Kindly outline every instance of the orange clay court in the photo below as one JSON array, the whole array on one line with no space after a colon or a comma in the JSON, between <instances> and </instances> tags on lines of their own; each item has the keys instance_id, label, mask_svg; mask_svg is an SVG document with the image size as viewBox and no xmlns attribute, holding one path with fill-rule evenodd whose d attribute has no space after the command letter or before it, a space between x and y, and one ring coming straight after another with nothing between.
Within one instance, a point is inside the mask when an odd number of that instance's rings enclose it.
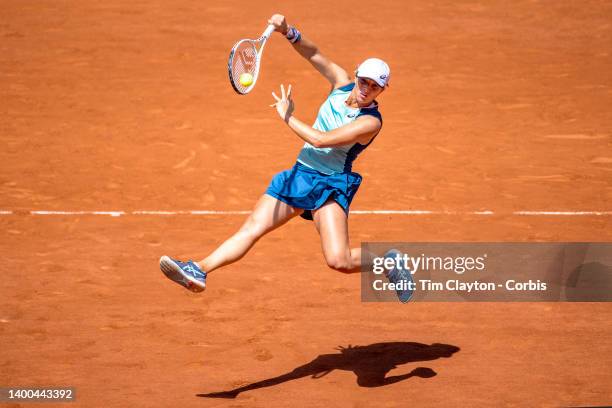
<instances>
[{"instance_id":1,"label":"orange clay court","mask_svg":"<svg viewBox=\"0 0 612 408\"><path fill-rule=\"evenodd\" d=\"M298 218L261 240L243 260L211 275L206 293L194 295L167 280L157 267L160 254L203 257L239 227L254 204L276 172L291 167L302 144L269 106L280 84L292 84L297 116L312 123L329 85L276 32L266 46L260 77L252 94L238 97L229 84L226 67L229 50L237 39L259 37L272 13L281 12L332 59L349 71L370 55L386 59L393 70L390 88L379 100L385 121L381 134L354 165L365 178L351 210L434 211L428 214L351 214L351 241L465 242L612 241L612 4L605 2L472 1L468 2L292 2L286 4L180 0L174 2L102 2L0 1L0 187L2 278L0 289L0 387L75 386L77 407L372 407L603 406L612 404L612 306L608 303L361 303L359 276L336 273L326 267L313 223ZM91 211L122 211L121 216L95 215ZM220 211L209 215L178 214L195 210ZM70 213L42 215L31 211L65 211Z\"/></svg>"}]
</instances>

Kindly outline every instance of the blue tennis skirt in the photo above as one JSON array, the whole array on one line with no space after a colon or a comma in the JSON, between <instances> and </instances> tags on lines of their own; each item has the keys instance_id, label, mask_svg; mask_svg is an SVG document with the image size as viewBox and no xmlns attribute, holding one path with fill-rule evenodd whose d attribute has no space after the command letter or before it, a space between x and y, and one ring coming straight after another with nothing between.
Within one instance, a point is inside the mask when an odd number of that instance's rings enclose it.
<instances>
[{"instance_id":1,"label":"blue tennis skirt","mask_svg":"<svg viewBox=\"0 0 612 408\"><path fill-rule=\"evenodd\" d=\"M274 176L266 191L267 194L293 207L306 210L301 216L308 220L312 220L312 211L321 207L330 199L335 200L344 210L348 216L350 204L354 197L362 181L362 176L354 172L338 173L331 175L324 174L298 162L291 169L280 172Z\"/></svg>"}]
</instances>

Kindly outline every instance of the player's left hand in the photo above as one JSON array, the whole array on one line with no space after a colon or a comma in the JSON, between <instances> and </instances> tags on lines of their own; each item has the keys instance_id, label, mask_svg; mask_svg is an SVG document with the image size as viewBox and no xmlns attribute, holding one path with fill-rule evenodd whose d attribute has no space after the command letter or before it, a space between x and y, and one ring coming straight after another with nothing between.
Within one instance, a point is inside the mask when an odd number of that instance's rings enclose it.
<instances>
[{"instance_id":1,"label":"player's left hand","mask_svg":"<svg viewBox=\"0 0 612 408\"><path fill-rule=\"evenodd\" d=\"M275 98L276 102L269 106L276 108L279 115L286 123L292 114L294 109L294 104L291 95L292 86L290 84L286 93L285 90L284 85L281 84L281 97L278 97L273 91L271 95Z\"/></svg>"}]
</instances>

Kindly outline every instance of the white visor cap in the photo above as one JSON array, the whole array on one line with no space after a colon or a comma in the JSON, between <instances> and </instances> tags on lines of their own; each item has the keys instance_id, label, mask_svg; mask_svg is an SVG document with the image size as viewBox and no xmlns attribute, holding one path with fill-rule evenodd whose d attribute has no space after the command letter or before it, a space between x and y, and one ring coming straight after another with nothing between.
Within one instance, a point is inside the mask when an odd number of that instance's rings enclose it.
<instances>
[{"instance_id":1,"label":"white visor cap","mask_svg":"<svg viewBox=\"0 0 612 408\"><path fill-rule=\"evenodd\" d=\"M374 80L379 86L384 87L389 84L390 74L390 69L387 63L380 59L376 58L369 58L359 65L357 69L356 75L357 77L368 78Z\"/></svg>"}]
</instances>

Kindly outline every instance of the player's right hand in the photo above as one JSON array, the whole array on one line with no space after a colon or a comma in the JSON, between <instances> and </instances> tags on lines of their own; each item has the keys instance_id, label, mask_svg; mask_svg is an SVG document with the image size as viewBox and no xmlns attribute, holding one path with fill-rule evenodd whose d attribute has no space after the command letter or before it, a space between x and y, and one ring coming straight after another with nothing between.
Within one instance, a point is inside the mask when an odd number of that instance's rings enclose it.
<instances>
[{"instance_id":1,"label":"player's right hand","mask_svg":"<svg viewBox=\"0 0 612 408\"><path fill-rule=\"evenodd\" d=\"M286 20L286 18L282 15L278 14L274 14L268 21L268 24L273 25L274 25L276 31L280 32L281 34L286 35L288 30L288 26Z\"/></svg>"}]
</instances>

